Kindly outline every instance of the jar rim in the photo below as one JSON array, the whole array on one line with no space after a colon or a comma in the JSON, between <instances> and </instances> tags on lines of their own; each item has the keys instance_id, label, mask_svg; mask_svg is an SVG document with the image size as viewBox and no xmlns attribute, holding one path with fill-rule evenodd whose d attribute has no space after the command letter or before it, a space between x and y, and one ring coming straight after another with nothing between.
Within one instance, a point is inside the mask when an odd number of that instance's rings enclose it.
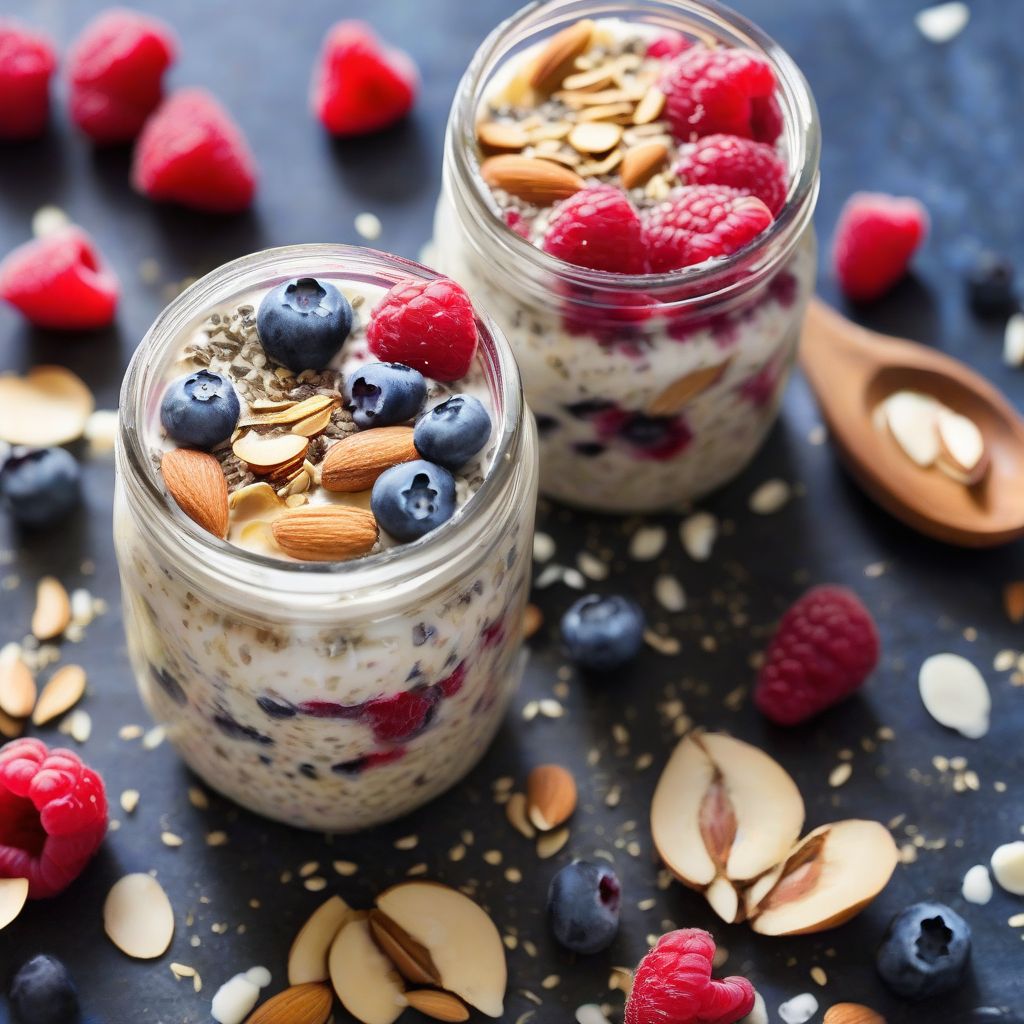
<instances>
[{"instance_id":1,"label":"jar rim","mask_svg":"<svg viewBox=\"0 0 1024 1024\"><path fill-rule=\"evenodd\" d=\"M256 583L271 590L322 596L343 593L346 599L369 588L383 588L438 571L463 544L467 531L476 535L487 525L489 512L514 478L523 438L523 422L526 409L517 365L502 332L484 310L474 307L479 337L478 351L494 401L499 433L491 463L480 487L451 519L418 540L357 559L334 562L289 561L246 549L214 536L172 506L159 483L146 443L146 423L155 386L162 384L163 356L181 342L182 334L204 314L237 294L293 277L319 273L386 288L404 279L435 280L445 276L409 259L367 248L333 243L312 243L264 249L225 263L190 285L160 312L138 346L130 362L121 388L117 454L118 475L144 515L135 517L157 529L148 531L154 541L167 545L177 542L181 553L203 567L196 573L206 579L212 573L248 587Z\"/></svg>"},{"instance_id":2,"label":"jar rim","mask_svg":"<svg viewBox=\"0 0 1024 1024\"><path fill-rule=\"evenodd\" d=\"M657 301L659 293L666 293L668 307L681 310L698 303L726 300L748 287L737 271L755 272L765 253L775 252L772 267L797 245L812 217L819 183L820 129L817 108L807 81L793 59L773 38L738 12L712 0L535 0L498 25L479 47L461 81L452 108L445 144L446 164L457 171L460 196L471 203L473 219L487 232L487 245L499 248L490 258L526 261L532 268L598 298L588 304L600 306L599 292L640 293ZM698 26L731 44L752 49L769 60L776 75L783 112L790 169L790 187L784 207L765 232L729 256L667 272L628 274L581 268L554 257L507 227L489 188L479 174L475 158L476 118L490 78L513 48L519 50L583 17L616 17L668 29L693 31Z\"/></svg>"}]
</instances>

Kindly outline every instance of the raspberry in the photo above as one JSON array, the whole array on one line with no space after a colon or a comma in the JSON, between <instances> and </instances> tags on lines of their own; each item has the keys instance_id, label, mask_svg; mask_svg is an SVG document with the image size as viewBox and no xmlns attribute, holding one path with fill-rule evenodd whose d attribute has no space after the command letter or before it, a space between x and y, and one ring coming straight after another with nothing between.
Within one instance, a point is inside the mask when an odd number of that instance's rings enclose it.
<instances>
[{"instance_id":1,"label":"raspberry","mask_svg":"<svg viewBox=\"0 0 1024 1024\"><path fill-rule=\"evenodd\" d=\"M879 298L904 276L912 255L926 236L928 229L928 213L918 200L877 193L860 192L850 197L840 214L833 247L833 260L837 277L844 293L853 301L869 301Z\"/></svg>"},{"instance_id":2,"label":"raspberry","mask_svg":"<svg viewBox=\"0 0 1024 1024\"><path fill-rule=\"evenodd\" d=\"M417 70L411 58L400 50L383 46L369 26L361 21L341 21L329 30L324 42L319 64L314 73L311 96L314 113L329 132L341 136L361 135L384 129L404 117L413 106L419 82Z\"/></svg>"},{"instance_id":3,"label":"raspberry","mask_svg":"<svg viewBox=\"0 0 1024 1024\"><path fill-rule=\"evenodd\" d=\"M69 52L70 110L73 122L92 139L100 143L124 142L134 138L162 98L162 75L176 57L176 41L169 27L161 21L126 9L114 8L102 13L84 29Z\"/></svg>"},{"instance_id":4,"label":"raspberry","mask_svg":"<svg viewBox=\"0 0 1024 1024\"><path fill-rule=\"evenodd\" d=\"M37 137L44 131L49 113L49 81L57 63L53 46L48 38L11 20L0 20L0 140L21 140Z\"/></svg>"},{"instance_id":5,"label":"raspberry","mask_svg":"<svg viewBox=\"0 0 1024 1024\"><path fill-rule=\"evenodd\" d=\"M437 688L432 687L420 690L401 691L388 697L375 698L367 702L362 716L371 727L378 742L399 743L412 739L426 728L436 709L441 693Z\"/></svg>"},{"instance_id":6,"label":"raspberry","mask_svg":"<svg viewBox=\"0 0 1024 1024\"><path fill-rule=\"evenodd\" d=\"M108 326L114 318L119 295L119 285L115 276L102 262L90 237L79 227L69 226L47 236L27 242L14 250L0 263L0 296L16 308L35 326L52 329L87 330Z\"/></svg>"},{"instance_id":7,"label":"raspberry","mask_svg":"<svg viewBox=\"0 0 1024 1024\"><path fill-rule=\"evenodd\" d=\"M213 96L201 89L184 89L167 98L147 121L137 141L133 158L132 181L137 190L153 199L172 201L203 211L221 213L240 212L251 205L256 185L255 162L240 129Z\"/></svg>"},{"instance_id":8,"label":"raspberry","mask_svg":"<svg viewBox=\"0 0 1024 1024\"><path fill-rule=\"evenodd\" d=\"M668 30L658 36L649 43L646 52L647 58L660 59L670 59L677 56L694 45L692 40L682 33L674 30Z\"/></svg>"},{"instance_id":9,"label":"raspberry","mask_svg":"<svg viewBox=\"0 0 1024 1024\"><path fill-rule=\"evenodd\" d=\"M37 739L19 739L0 749L0 876L9 878L24 877L30 881L29 896L35 899L52 897L62 891L81 873L101 844L107 828L107 803L102 779L72 752L64 749L49 749Z\"/></svg>"},{"instance_id":10,"label":"raspberry","mask_svg":"<svg viewBox=\"0 0 1024 1024\"><path fill-rule=\"evenodd\" d=\"M433 281L413 281L401 282L392 287L372 312L367 330L370 351L381 360L402 363L440 381L454 382L467 374L475 354L478 337L474 310L468 295L459 285L448 279L441 278Z\"/></svg>"},{"instance_id":11,"label":"raspberry","mask_svg":"<svg viewBox=\"0 0 1024 1024\"><path fill-rule=\"evenodd\" d=\"M784 615L767 651L755 691L755 702L763 714L779 725L797 725L844 699L858 689L878 663L879 639L872 616L852 592L840 586L819 586L807 592Z\"/></svg>"},{"instance_id":12,"label":"raspberry","mask_svg":"<svg viewBox=\"0 0 1024 1024\"><path fill-rule=\"evenodd\" d=\"M708 49L702 46L689 48L666 67L661 78L660 87L666 98L664 117L668 120L673 135L681 142L690 140L694 136L724 133L754 138L754 100L771 98L775 89L775 75L767 61L751 51L742 49Z\"/></svg>"},{"instance_id":13,"label":"raspberry","mask_svg":"<svg viewBox=\"0 0 1024 1024\"><path fill-rule=\"evenodd\" d=\"M645 956L636 969L632 990L626 1005L625 1024L732 1024L749 1014L753 1008L756 993L749 981L740 977L729 977L719 980L711 979L715 942L708 932L698 929L681 929L662 936L655 947Z\"/></svg>"},{"instance_id":14,"label":"raspberry","mask_svg":"<svg viewBox=\"0 0 1024 1024\"><path fill-rule=\"evenodd\" d=\"M749 243L774 221L771 212L759 198L747 195L737 189L715 185L692 185L683 187L670 199L652 209L647 216L644 233L650 269L654 272L665 272L701 263L712 258L730 255Z\"/></svg>"},{"instance_id":15,"label":"raspberry","mask_svg":"<svg viewBox=\"0 0 1024 1024\"><path fill-rule=\"evenodd\" d=\"M559 204L552 214L543 243L543 249L550 254L571 264L595 270L633 274L644 273L645 265L642 225L638 215L622 192L610 185L599 185L583 189Z\"/></svg>"},{"instance_id":16,"label":"raspberry","mask_svg":"<svg viewBox=\"0 0 1024 1024\"><path fill-rule=\"evenodd\" d=\"M721 185L732 187L747 195L752 195L762 200L773 215L777 215L785 203L787 191L787 172L785 163L773 147L751 140L729 135L707 135L684 149L676 170L681 180L691 184Z\"/></svg>"},{"instance_id":17,"label":"raspberry","mask_svg":"<svg viewBox=\"0 0 1024 1024\"><path fill-rule=\"evenodd\" d=\"M751 126L754 139L763 143L774 145L782 133L784 125L784 119L781 107L776 96L773 94L767 97L756 97L751 104Z\"/></svg>"}]
</instances>

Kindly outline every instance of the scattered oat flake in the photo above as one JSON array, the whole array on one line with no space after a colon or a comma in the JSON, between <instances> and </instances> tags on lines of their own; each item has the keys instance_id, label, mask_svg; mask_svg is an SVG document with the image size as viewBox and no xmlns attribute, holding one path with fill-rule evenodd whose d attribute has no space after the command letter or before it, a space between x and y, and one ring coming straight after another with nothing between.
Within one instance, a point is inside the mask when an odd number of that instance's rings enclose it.
<instances>
[{"instance_id":1,"label":"scattered oat flake","mask_svg":"<svg viewBox=\"0 0 1024 1024\"><path fill-rule=\"evenodd\" d=\"M819 1003L812 993L802 993L783 1003L779 1007L778 1013L784 1024L806 1024L817 1012Z\"/></svg>"},{"instance_id":2,"label":"scattered oat flake","mask_svg":"<svg viewBox=\"0 0 1024 1024\"><path fill-rule=\"evenodd\" d=\"M673 637L663 636L649 629L644 632L644 640L649 646L662 655L671 656L678 654L681 649L681 645L679 641Z\"/></svg>"},{"instance_id":3,"label":"scattered oat flake","mask_svg":"<svg viewBox=\"0 0 1024 1024\"><path fill-rule=\"evenodd\" d=\"M356 230L359 235L366 240L373 241L378 239L382 232L382 224L379 218L374 214L370 212L362 212L355 217L354 224Z\"/></svg>"},{"instance_id":4,"label":"scattered oat flake","mask_svg":"<svg viewBox=\"0 0 1024 1024\"><path fill-rule=\"evenodd\" d=\"M161 840L164 845L173 848L181 847L184 843L184 839L180 836L169 831L165 831L161 833Z\"/></svg>"},{"instance_id":5,"label":"scattered oat flake","mask_svg":"<svg viewBox=\"0 0 1024 1024\"><path fill-rule=\"evenodd\" d=\"M1024 912L1012 915L1008 920L1008 925L1015 928L1024 927Z\"/></svg>"},{"instance_id":6,"label":"scattered oat flake","mask_svg":"<svg viewBox=\"0 0 1024 1024\"><path fill-rule=\"evenodd\" d=\"M591 553L586 551L581 551L577 557L577 564L581 572L589 578L596 581L600 581L605 579L609 576L610 569L609 565Z\"/></svg>"},{"instance_id":7,"label":"scattered oat flake","mask_svg":"<svg viewBox=\"0 0 1024 1024\"><path fill-rule=\"evenodd\" d=\"M32 218L31 227L32 233L35 238L43 238L54 234L60 231L70 223L68 215L61 209L54 205L44 205L35 211Z\"/></svg>"},{"instance_id":8,"label":"scattered oat flake","mask_svg":"<svg viewBox=\"0 0 1024 1024\"><path fill-rule=\"evenodd\" d=\"M993 886L988 867L982 864L977 864L968 869L964 876L961 889L962 896L967 902L978 905L984 905L989 903L993 894Z\"/></svg>"},{"instance_id":9,"label":"scattered oat flake","mask_svg":"<svg viewBox=\"0 0 1024 1024\"><path fill-rule=\"evenodd\" d=\"M545 562L551 559L554 555L556 550L556 546L552 537L545 533L539 531L534 534L533 547L534 560L539 563Z\"/></svg>"},{"instance_id":10,"label":"scattered oat flake","mask_svg":"<svg viewBox=\"0 0 1024 1024\"><path fill-rule=\"evenodd\" d=\"M564 708L559 701L551 698L539 700L538 705L539 713L544 717L555 719L562 717L565 713Z\"/></svg>"},{"instance_id":11,"label":"scattered oat flake","mask_svg":"<svg viewBox=\"0 0 1024 1024\"><path fill-rule=\"evenodd\" d=\"M668 611L673 613L683 611L686 606L686 595L682 585L674 575L663 574L656 579L654 590L655 596L659 603Z\"/></svg>"},{"instance_id":12,"label":"scattered oat flake","mask_svg":"<svg viewBox=\"0 0 1024 1024\"><path fill-rule=\"evenodd\" d=\"M575 1019L578 1024L612 1024L597 1004L583 1004L576 1009L575 1014Z\"/></svg>"},{"instance_id":13,"label":"scattered oat flake","mask_svg":"<svg viewBox=\"0 0 1024 1024\"><path fill-rule=\"evenodd\" d=\"M137 739L144 734L141 726L130 724L120 727L118 734L119 738L124 741L129 741Z\"/></svg>"},{"instance_id":14,"label":"scattered oat flake","mask_svg":"<svg viewBox=\"0 0 1024 1024\"><path fill-rule=\"evenodd\" d=\"M521 882L523 877L521 871L515 867L508 867L504 873L505 880L512 884L517 884Z\"/></svg>"},{"instance_id":15,"label":"scattered oat flake","mask_svg":"<svg viewBox=\"0 0 1024 1024\"><path fill-rule=\"evenodd\" d=\"M147 731L143 737L142 742L142 747L148 751L152 751L162 744L166 736L166 732L163 726L158 725Z\"/></svg>"},{"instance_id":16,"label":"scattered oat flake","mask_svg":"<svg viewBox=\"0 0 1024 1024\"><path fill-rule=\"evenodd\" d=\"M129 789L122 792L120 796L120 805L126 814L132 814L137 807L140 799L140 794L138 790L133 789Z\"/></svg>"},{"instance_id":17,"label":"scattered oat flake","mask_svg":"<svg viewBox=\"0 0 1024 1024\"><path fill-rule=\"evenodd\" d=\"M695 561L702 562L709 559L718 534L718 519L709 512L697 512L685 519L680 526L680 535L682 544L689 557Z\"/></svg>"},{"instance_id":18,"label":"scattered oat flake","mask_svg":"<svg viewBox=\"0 0 1024 1024\"><path fill-rule=\"evenodd\" d=\"M922 664L919 674L919 691L926 710L936 721L970 739L979 739L988 732L991 700L987 684L979 671L970 661L956 654L945 653L931 656Z\"/></svg>"},{"instance_id":19,"label":"scattered oat flake","mask_svg":"<svg viewBox=\"0 0 1024 1024\"><path fill-rule=\"evenodd\" d=\"M173 962L169 965L169 969L176 979L191 978L195 976L196 972L195 968L181 963Z\"/></svg>"},{"instance_id":20,"label":"scattered oat flake","mask_svg":"<svg viewBox=\"0 0 1024 1024\"><path fill-rule=\"evenodd\" d=\"M335 860L332 865L335 872L342 877L350 877L355 875L358 871L358 866L355 862L340 860Z\"/></svg>"},{"instance_id":21,"label":"scattered oat flake","mask_svg":"<svg viewBox=\"0 0 1024 1024\"><path fill-rule=\"evenodd\" d=\"M642 526L634 533L629 543L629 556L636 561L650 561L655 559L663 552L667 539L667 533L663 526Z\"/></svg>"},{"instance_id":22,"label":"scattered oat flake","mask_svg":"<svg viewBox=\"0 0 1024 1024\"><path fill-rule=\"evenodd\" d=\"M402 851L408 851L416 848L419 842L419 835L410 835L398 839L394 843L395 849Z\"/></svg>"},{"instance_id":23,"label":"scattered oat flake","mask_svg":"<svg viewBox=\"0 0 1024 1024\"><path fill-rule=\"evenodd\" d=\"M779 511L789 502L791 495L791 488L785 481L776 478L767 481L760 485L750 496L749 503L750 510L759 515L770 515Z\"/></svg>"},{"instance_id":24,"label":"scattered oat flake","mask_svg":"<svg viewBox=\"0 0 1024 1024\"><path fill-rule=\"evenodd\" d=\"M555 988L559 985L561 980L559 975L555 974L551 974L544 978L541 983L541 987L546 990L550 990Z\"/></svg>"},{"instance_id":25,"label":"scattered oat flake","mask_svg":"<svg viewBox=\"0 0 1024 1024\"><path fill-rule=\"evenodd\" d=\"M229 842L229 838L226 832L220 830L216 830L208 833L206 837L206 844L211 847L219 847L225 845Z\"/></svg>"},{"instance_id":26,"label":"scattered oat flake","mask_svg":"<svg viewBox=\"0 0 1024 1024\"><path fill-rule=\"evenodd\" d=\"M950 41L962 32L967 25L970 17L970 11L965 3L956 0L923 9L915 15L915 24L921 34L932 43L941 44Z\"/></svg>"},{"instance_id":27,"label":"scattered oat flake","mask_svg":"<svg viewBox=\"0 0 1024 1024\"><path fill-rule=\"evenodd\" d=\"M72 738L79 744L84 744L90 738L92 729L92 719L88 712L82 709L76 709L62 719L58 727L59 732Z\"/></svg>"},{"instance_id":28,"label":"scattered oat flake","mask_svg":"<svg viewBox=\"0 0 1024 1024\"><path fill-rule=\"evenodd\" d=\"M811 968L809 973L813 981L820 986L825 987L828 981L826 971L821 967L816 965Z\"/></svg>"},{"instance_id":29,"label":"scattered oat flake","mask_svg":"<svg viewBox=\"0 0 1024 1024\"><path fill-rule=\"evenodd\" d=\"M848 762L842 762L834 767L829 776L829 785L834 788L842 787L849 780L852 775L852 765Z\"/></svg>"}]
</instances>

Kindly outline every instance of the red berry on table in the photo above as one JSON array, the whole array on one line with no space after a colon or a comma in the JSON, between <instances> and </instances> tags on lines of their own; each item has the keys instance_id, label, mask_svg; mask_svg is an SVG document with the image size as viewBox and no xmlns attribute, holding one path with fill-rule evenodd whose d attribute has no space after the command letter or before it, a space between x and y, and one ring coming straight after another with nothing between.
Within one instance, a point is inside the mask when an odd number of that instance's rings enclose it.
<instances>
[{"instance_id":1,"label":"red berry on table","mask_svg":"<svg viewBox=\"0 0 1024 1024\"><path fill-rule=\"evenodd\" d=\"M650 270L654 272L666 272L701 263L709 259L730 255L748 244L774 222L771 212L761 199L745 194L738 189L715 185L690 185L682 188L671 198L653 208L645 218L644 233Z\"/></svg>"},{"instance_id":2,"label":"red berry on table","mask_svg":"<svg viewBox=\"0 0 1024 1024\"><path fill-rule=\"evenodd\" d=\"M641 961L634 974L633 986L625 1009L625 1024L732 1024L751 1013L755 1000L755 991L746 978L732 977L716 980L711 977L716 946L711 934L700 929L681 929L663 935L655 947Z\"/></svg>"},{"instance_id":3,"label":"red berry on table","mask_svg":"<svg viewBox=\"0 0 1024 1024\"><path fill-rule=\"evenodd\" d=\"M755 690L755 701L760 711L777 724L788 726L800 724L846 698L858 689L877 665L880 649L878 633L871 615L852 591L838 586L826 585L812 588L786 612L768 648Z\"/></svg>"},{"instance_id":4,"label":"red berry on table","mask_svg":"<svg viewBox=\"0 0 1024 1024\"><path fill-rule=\"evenodd\" d=\"M879 298L893 287L905 274L911 258L927 234L929 223L927 211L916 199L877 193L859 192L850 197L840 214L833 247L833 258L836 275L843 292L853 301L869 301Z\"/></svg>"},{"instance_id":5,"label":"red berry on table","mask_svg":"<svg viewBox=\"0 0 1024 1024\"><path fill-rule=\"evenodd\" d=\"M561 202L553 211L543 242L543 248L547 253L574 265L600 271L634 274L642 273L646 270L642 226L639 216L625 195L617 188L607 185L598 185L583 189Z\"/></svg>"},{"instance_id":6,"label":"red berry on table","mask_svg":"<svg viewBox=\"0 0 1024 1024\"><path fill-rule=\"evenodd\" d=\"M44 237L27 242L12 251L0 264L0 297L15 307L36 327L66 330L86 330L106 327L113 321L119 297L119 285L116 277L103 263L90 237L78 226L69 226Z\"/></svg>"},{"instance_id":7,"label":"red berry on table","mask_svg":"<svg viewBox=\"0 0 1024 1024\"><path fill-rule=\"evenodd\" d=\"M685 51L665 68L658 86L666 97L664 116L677 140L683 142L695 136L723 133L754 138L754 100L766 100L773 95L776 84L774 72L766 60L750 50L729 48L710 50L702 46L695 46Z\"/></svg>"},{"instance_id":8,"label":"red berry on table","mask_svg":"<svg viewBox=\"0 0 1024 1024\"><path fill-rule=\"evenodd\" d=\"M478 337L474 310L468 295L459 285L449 279L441 278L433 281L406 281L394 285L373 310L367 328L369 350L382 361L403 363L438 381L455 382L467 374L476 351Z\"/></svg>"},{"instance_id":9,"label":"red berry on table","mask_svg":"<svg viewBox=\"0 0 1024 1024\"><path fill-rule=\"evenodd\" d=\"M176 41L169 27L162 21L125 9L115 8L104 12L86 26L73 45L68 56L71 118L77 126L95 141L103 143L126 142L138 134L148 116L159 104L163 91L162 76L176 56Z\"/></svg>"},{"instance_id":10,"label":"red berry on table","mask_svg":"<svg viewBox=\"0 0 1024 1024\"><path fill-rule=\"evenodd\" d=\"M777 215L784 205L788 188L786 164L774 147L752 140L730 135L715 134L704 137L684 148L675 170L684 183L729 186L763 201L773 215Z\"/></svg>"},{"instance_id":11,"label":"red berry on table","mask_svg":"<svg viewBox=\"0 0 1024 1024\"><path fill-rule=\"evenodd\" d=\"M29 879L29 897L35 899L52 897L67 888L85 868L101 844L107 829L108 811L103 781L97 773L84 765L77 755L66 749L49 749L39 740L26 738L13 741L0 748L0 877Z\"/></svg>"},{"instance_id":12,"label":"red berry on table","mask_svg":"<svg viewBox=\"0 0 1024 1024\"><path fill-rule=\"evenodd\" d=\"M240 212L251 206L256 186L255 160L240 129L228 113L211 94L202 89L192 88L176 92L162 103L147 121L137 141L133 158L132 181L135 188L150 199L171 201L202 211L220 213Z\"/></svg>"},{"instance_id":13,"label":"red berry on table","mask_svg":"<svg viewBox=\"0 0 1024 1024\"><path fill-rule=\"evenodd\" d=\"M0 139L13 141L38 137L44 130L49 116L49 82L57 63L53 45L47 37L11 20L0 19Z\"/></svg>"},{"instance_id":14,"label":"red berry on table","mask_svg":"<svg viewBox=\"0 0 1024 1024\"><path fill-rule=\"evenodd\" d=\"M370 26L360 21L341 21L331 28L326 36L318 65L314 71L311 97L314 113L329 132L341 136L355 136L382 130L404 117L414 104L419 82L418 72L411 58L403 51L383 45Z\"/></svg>"}]
</instances>

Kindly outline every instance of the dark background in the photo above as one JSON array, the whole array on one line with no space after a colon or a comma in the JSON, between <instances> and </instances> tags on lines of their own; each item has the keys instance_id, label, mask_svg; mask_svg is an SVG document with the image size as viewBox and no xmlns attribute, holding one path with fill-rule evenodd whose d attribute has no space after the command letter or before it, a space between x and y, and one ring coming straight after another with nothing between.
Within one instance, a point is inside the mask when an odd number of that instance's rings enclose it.
<instances>
[{"instance_id":1,"label":"dark background","mask_svg":"<svg viewBox=\"0 0 1024 1024\"><path fill-rule=\"evenodd\" d=\"M663 559L639 565L616 553L604 590L629 589L683 645L677 658L648 651L634 667L596 684L572 676L567 718L523 723L518 712L527 700L550 695L562 659L550 631L575 594L560 585L536 595L548 618L520 697L497 744L470 781L409 819L360 837L327 839L264 823L215 798L204 813L187 802L190 778L167 745L149 753L116 737L120 725L146 721L125 658L110 533L112 470L108 458L87 466L87 511L55 536L21 537L0 526L0 548L16 552L0 576L17 576L20 587L0 590L1 641L26 632L36 577L47 572L106 597L112 608L66 656L88 667L93 735L81 753L106 776L115 818L122 789L140 788L143 799L77 885L56 901L34 905L0 936L0 976L39 949L64 957L78 977L89 1013L109 1022L203 1021L218 984L254 964L268 965L280 987L291 936L323 897L279 876L317 859L343 896L359 904L421 862L437 880L475 883L499 925L537 943L537 956L511 952L507 1021L532 1008L524 988L544 997L536 1021L568 1021L579 1003L605 1000L610 964L634 965L651 935L680 924L710 927L730 953L724 972L747 974L764 994L773 1018L781 1000L812 989L823 1007L846 999L868 1003L899 1023L1015 1019L1024 1000L1022 933L1006 924L1024 902L999 891L987 907L965 906L958 893L963 872L1022 831L1021 736L1024 691L991 667L996 651L1022 643L1000 608L1003 581L1024 577L1020 545L992 552L956 551L919 538L871 506L838 470L829 448L806 441L818 418L804 384L797 380L766 451L739 481L707 503L728 526L710 563L696 566L681 552L673 516ZM0 149L0 252L28 238L34 210L55 203L91 232L121 278L125 293L115 329L70 337L34 331L0 308L0 370L56 360L80 371L109 409L131 351L177 282L260 247L306 241L358 241L352 218L370 210L384 221L379 247L414 256L429 235L447 110L461 71L488 30L517 5L506 0L353 2L180 2L136 4L171 21L183 43L168 85L205 85L217 94L244 127L261 165L260 193L252 214L222 220L153 205L130 191L128 149L96 151L69 128L59 97L51 133L42 142ZM1021 402L1024 376L1000 364L1001 326L972 319L963 300L962 270L980 246L993 247L1024 263L1020 40L1024 30L1024 4L976 0L968 30L944 47L927 42L913 27L916 0L744 0L739 6L787 47L807 73L821 109L825 141L817 222L824 255L840 203L857 188L918 195L931 209L934 233L916 263L917 276L860 317L871 325L919 339L966 359ZM696 721L764 745L796 775L806 798L809 828L837 816L906 817L895 831L902 844L910 827L946 848L921 851L866 913L838 931L804 939L768 939L714 922L699 896L677 887L658 892L646 818L652 786L675 740L656 708L673 686ZM845 581L873 608L883 635L884 663L863 695L797 732L772 729L749 704L724 699L753 681L748 663L783 608L811 582ZM410 121L376 138L332 143L307 112L307 78L324 31L338 17L362 15L417 59L425 85ZM955 994L914 1008L889 998L874 976L873 952L888 919L909 902L932 897L950 902L974 928L973 975ZM574 962L548 940L543 918L545 885L558 864L599 849L612 850L627 893L621 936L608 954ZM568 848L553 862L540 862L491 801L490 782L556 756L573 767L584 801ZM109 885L125 871L156 869L174 904L179 925L171 953L157 963L129 962L102 937L101 905ZM920 660L943 649L965 653L985 671L994 699L993 728L974 743L941 728L926 715L916 693ZM590 518L544 507L540 524L558 539L557 562L572 564L579 549L622 552L636 521ZM65 47L101 5L85 0L3 0L3 9L46 29ZM799 485L798 497L776 517L753 517L745 503L755 485L776 475ZM982 780L980 793L956 794L930 763L938 755L964 755ZM687 611L669 617L652 600L653 579L661 570L677 573L690 596ZM854 750L852 782L833 791L826 780L841 747ZM196 966L205 982L199 997L167 970L172 959ZM494 847L526 877L513 886L480 856ZM459 865L446 857L464 827L474 829L477 841ZM355 879L334 879L329 863L340 856L363 865ZM885 724L896 736L869 753L861 745ZM391 844L411 832L422 836L418 849L398 853ZM203 838L213 828L229 832L228 846L210 849ZM614 782L624 789L620 807L606 808L602 796ZM149 258L160 266L158 283L143 282L139 266ZM160 844L164 827L186 838L177 851ZM629 727L627 747L610 739L614 722ZM643 852L636 858L614 844L636 837ZM828 972L823 991L808 976L815 963ZM820 291L834 301L835 288L824 268ZM602 751L596 769L585 766L590 747ZM563 979L551 992L539 985L551 973ZM636 758L652 754L653 766L637 772ZM880 561L886 571L870 578L864 568Z\"/></svg>"}]
</instances>

